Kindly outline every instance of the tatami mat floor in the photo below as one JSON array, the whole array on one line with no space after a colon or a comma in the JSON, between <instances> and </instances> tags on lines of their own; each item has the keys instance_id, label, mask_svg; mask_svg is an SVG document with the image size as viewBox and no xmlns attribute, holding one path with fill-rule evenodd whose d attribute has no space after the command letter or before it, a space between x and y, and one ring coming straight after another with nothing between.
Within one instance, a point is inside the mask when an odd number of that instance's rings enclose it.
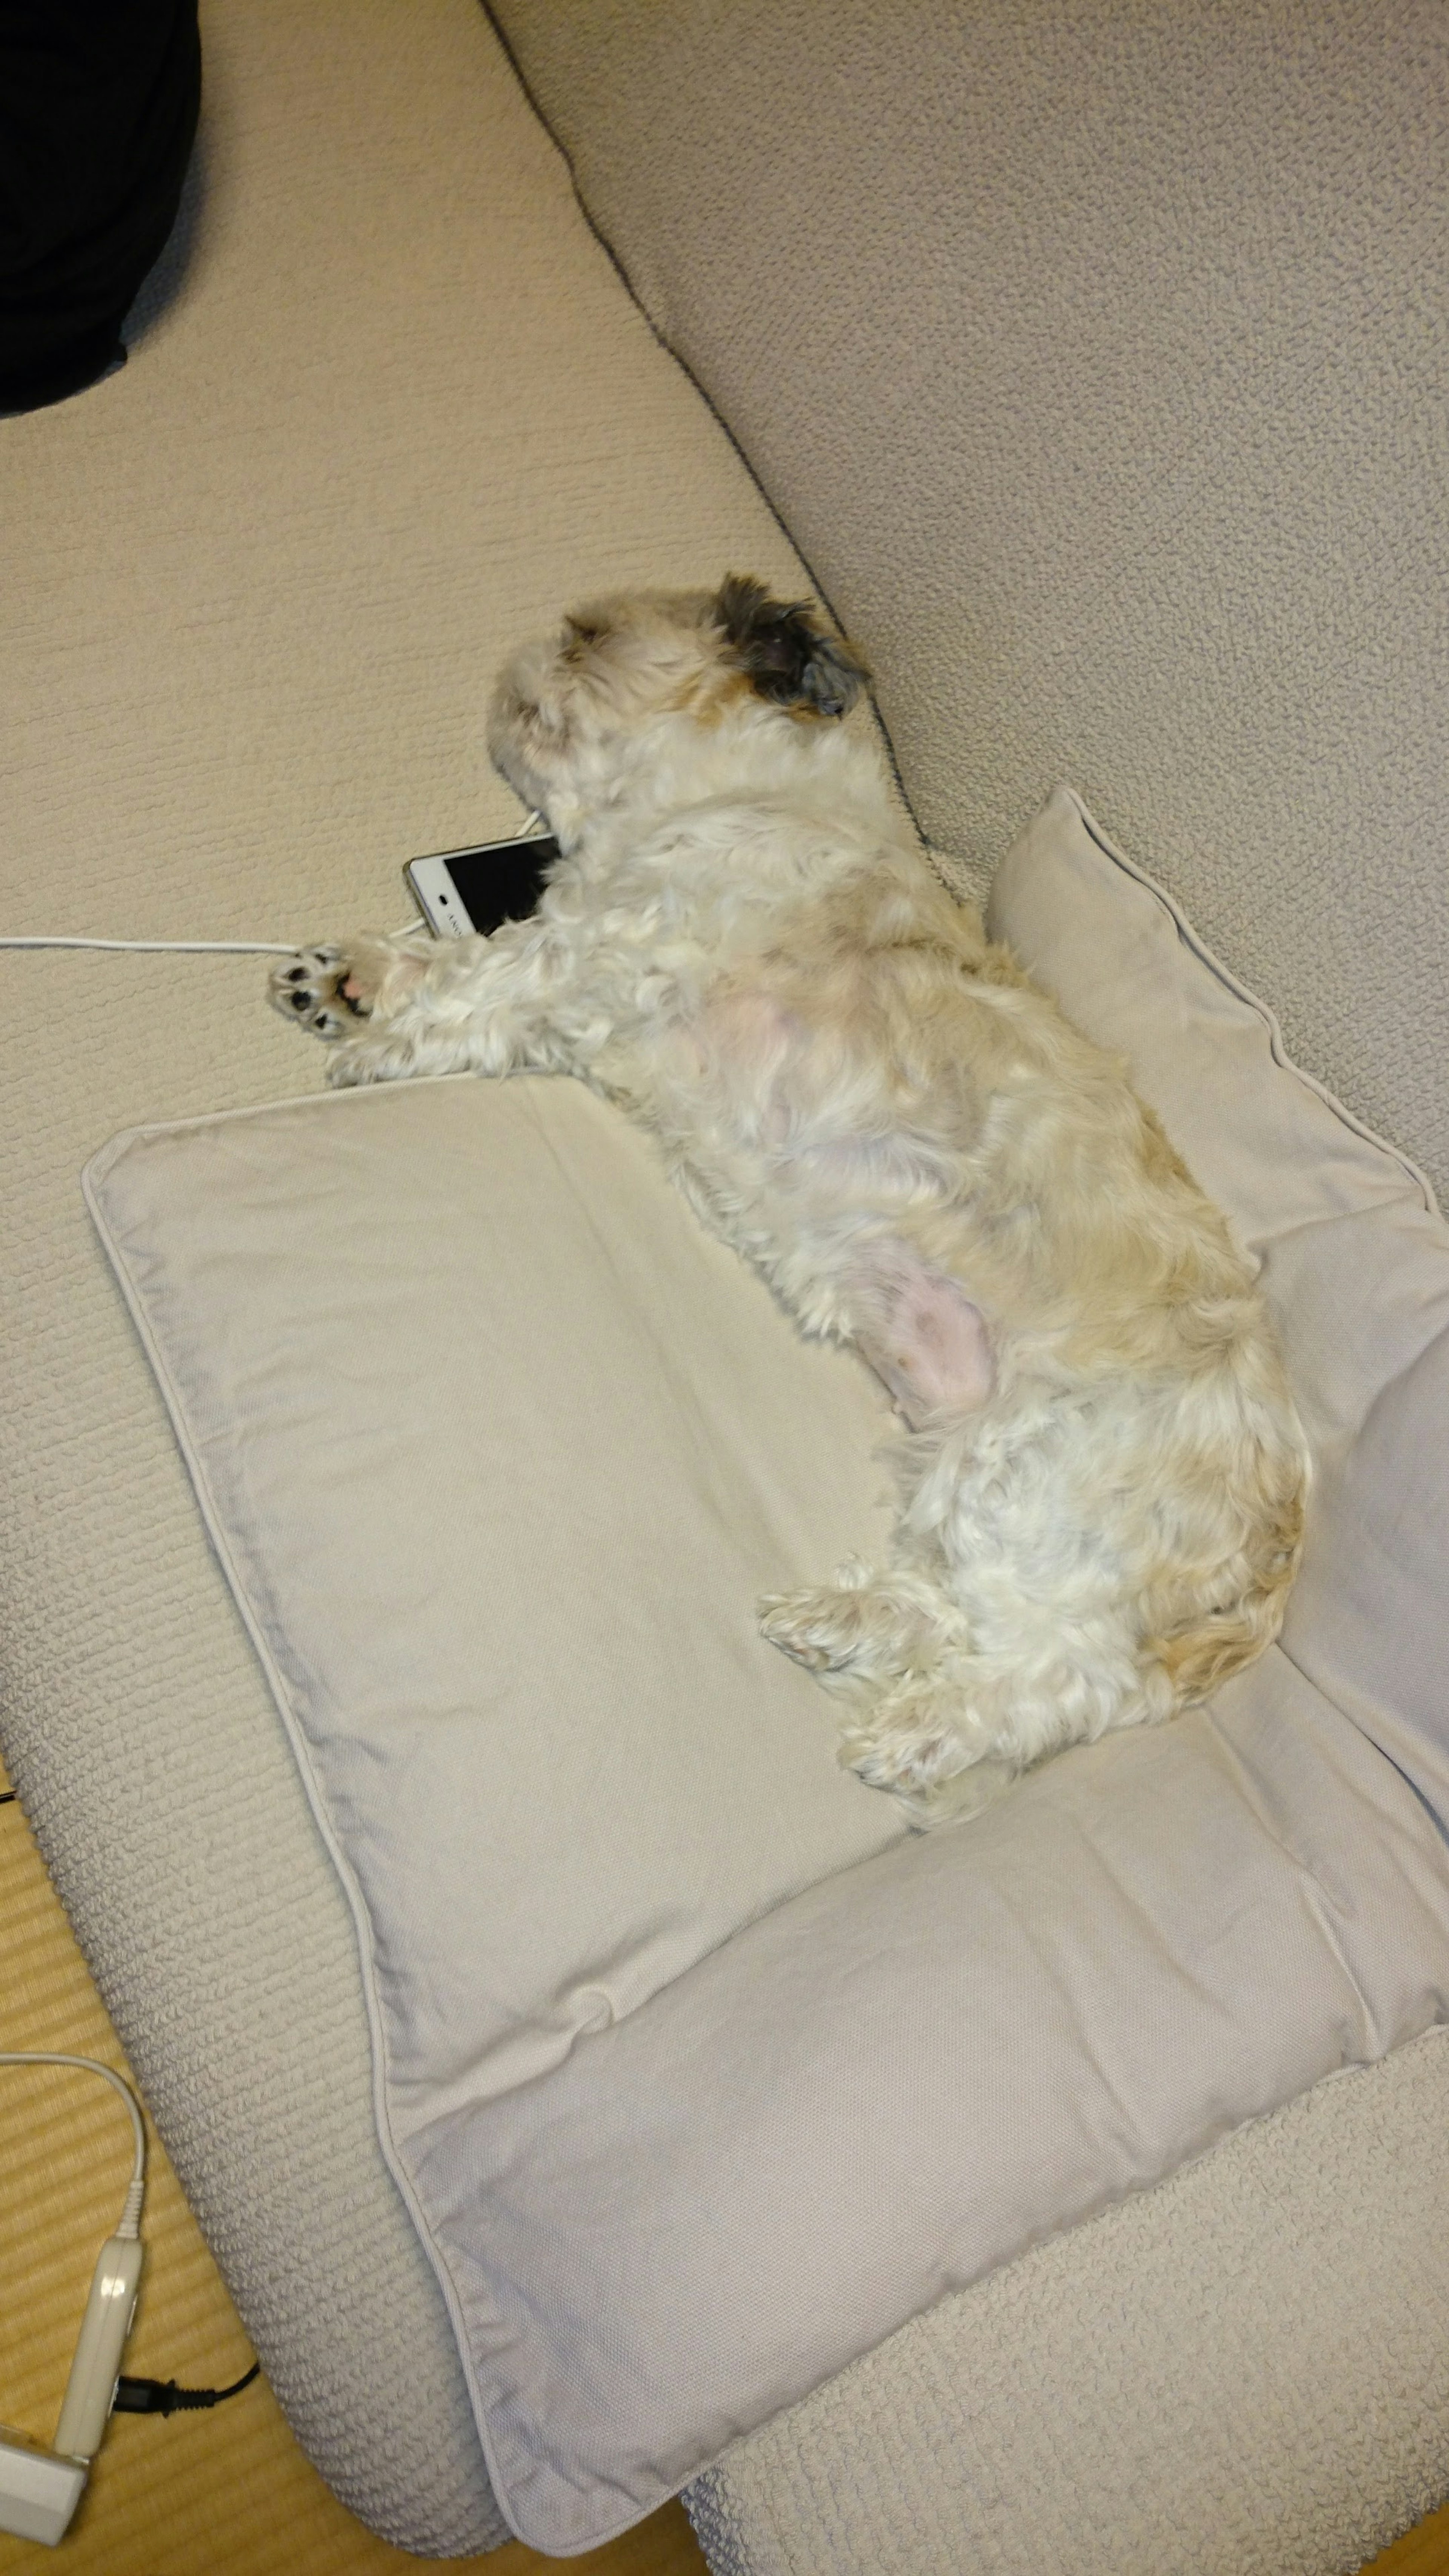
<instances>
[{"instance_id":1,"label":"tatami mat floor","mask_svg":"<svg viewBox=\"0 0 1449 2576\"><path fill-rule=\"evenodd\" d=\"M214 2412L113 2420L70 2534L56 2551L0 2534L0 2576L360 2576L428 2565L374 2537L339 2504L302 2454L263 2379ZM0 2068L0 2422L47 2441L53 2432L95 2256L119 2215L132 2157L130 2127L110 2088L79 2072ZM17 1804L0 1805L0 2047L86 2053L126 2071L124 2058ZM132 2373L206 2388L230 2384L253 2358L242 2325L153 2132L145 2217L146 2273L126 2366ZM672 2505L617 2543L568 2563L583 2576L695 2576L705 2566L681 2506ZM446 2564L508 2576L556 2564L516 2543L487 2556Z\"/></svg>"},{"instance_id":2,"label":"tatami mat floor","mask_svg":"<svg viewBox=\"0 0 1449 2576\"><path fill-rule=\"evenodd\" d=\"M299 2450L264 2380L214 2412L113 2421L73 2528L58 2552L0 2535L0 2576L254 2576L375 2576L425 2564L375 2538L338 2503ZM45 2069L0 2071L0 2420L45 2440L55 2423L94 2257L118 2213L130 2166L130 2129L110 2089L83 2075ZM60 2050L96 2056L125 2072L125 2060L16 1803L0 1806L0 2046ZM229 2384L252 2359L244 2331L158 2142L152 2136L145 2224L148 2266L126 2367L135 2374L209 2387ZM615 2544L567 2563L582 2576L694 2576L705 2566L681 2507L673 2504ZM1449 2506L1374 2561L1374 2576L1449 2576ZM516 2542L485 2557L446 2563L501 2576L554 2565Z\"/></svg>"}]
</instances>

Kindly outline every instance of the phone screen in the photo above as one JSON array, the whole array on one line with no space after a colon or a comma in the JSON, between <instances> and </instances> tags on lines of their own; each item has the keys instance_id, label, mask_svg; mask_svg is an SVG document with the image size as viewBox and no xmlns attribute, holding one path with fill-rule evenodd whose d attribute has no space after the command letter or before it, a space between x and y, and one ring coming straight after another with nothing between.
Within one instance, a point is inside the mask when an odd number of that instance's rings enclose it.
<instances>
[{"instance_id":1,"label":"phone screen","mask_svg":"<svg viewBox=\"0 0 1449 2576\"><path fill-rule=\"evenodd\" d=\"M521 841L506 842L442 855L439 863L451 884L455 900L466 916L466 926L481 934L491 934L505 921L526 919L535 908L548 873L560 855L559 844L552 835L541 835Z\"/></svg>"}]
</instances>

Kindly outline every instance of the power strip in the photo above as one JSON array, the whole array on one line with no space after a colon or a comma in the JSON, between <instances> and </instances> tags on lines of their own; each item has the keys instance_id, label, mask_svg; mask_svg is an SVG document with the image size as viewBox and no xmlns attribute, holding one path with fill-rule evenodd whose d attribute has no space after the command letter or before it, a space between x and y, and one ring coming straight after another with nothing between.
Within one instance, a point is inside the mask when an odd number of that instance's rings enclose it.
<instances>
[{"instance_id":1,"label":"power strip","mask_svg":"<svg viewBox=\"0 0 1449 2576\"><path fill-rule=\"evenodd\" d=\"M87 2479L88 2463L61 2457L34 2444L12 2428L0 2427L0 2531L50 2546L58 2545L68 2528Z\"/></svg>"}]
</instances>

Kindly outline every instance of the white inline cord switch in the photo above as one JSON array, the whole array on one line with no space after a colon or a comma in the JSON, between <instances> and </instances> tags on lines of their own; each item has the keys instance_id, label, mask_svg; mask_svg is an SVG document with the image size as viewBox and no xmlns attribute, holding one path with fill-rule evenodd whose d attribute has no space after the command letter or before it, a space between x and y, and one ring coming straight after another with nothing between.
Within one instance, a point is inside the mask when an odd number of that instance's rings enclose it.
<instances>
[{"instance_id":1,"label":"white inline cord switch","mask_svg":"<svg viewBox=\"0 0 1449 2576\"><path fill-rule=\"evenodd\" d=\"M138 2236L118 2233L107 2240L98 2259L53 2444L56 2454L88 2464L100 2445L111 2410L124 2349L133 2321L143 2256Z\"/></svg>"},{"instance_id":2,"label":"white inline cord switch","mask_svg":"<svg viewBox=\"0 0 1449 2576\"><path fill-rule=\"evenodd\" d=\"M95 2270L52 2449L48 2451L7 2428L0 2428L0 2530L54 2547L64 2536L83 2490L91 2460L100 2445L113 2404L123 2351L134 2314L143 2259L139 2225L144 2195L145 2132L138 2104L122 2078L98 2060L54 2052L0 2052L0 2065L48 2065L79 2068L103 2077L127 2103L136 2139L133 2174L116 2232L103 2245Z\"/></svg>"}]
</instances>

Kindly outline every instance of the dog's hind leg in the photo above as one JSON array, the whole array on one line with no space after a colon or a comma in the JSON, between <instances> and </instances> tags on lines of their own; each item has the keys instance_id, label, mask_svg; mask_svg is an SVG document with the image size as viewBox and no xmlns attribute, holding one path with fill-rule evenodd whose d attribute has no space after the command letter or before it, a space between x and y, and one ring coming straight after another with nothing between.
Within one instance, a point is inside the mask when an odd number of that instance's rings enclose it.
<instances>
[{"instance_id":1,"label":"dog's hind leg","mask_svg":"<svg viewBox=\"0 0 1449 2576\"><path fill-rule=\"evenodd\" d=\"M911 1675L875 1699L859 1720L843 1729L837 1759L870 1786L891 1791L919 1827L971 1816L999 1796L1022 1773L1023 1761L996 1745L973 1715L959 1675L947 1664L934 1674Z\"/></svg>"},{"instance_id":2,"label":"dog's hind leg","mask_svg":"<svg viewBox=\"0 0 1449 2576\"><path fill-rule=\"evenodd\" d=\"M865 1685L883 1685L931 1668L950 1647L965 1641L965 1621L945 1592L926 1578L905 1571L872 1575L863 1568L842 1568L834 1585L806 1588L764 1597L757 1606L763 1637L806 1668L825 1677L840 1676Z\"/></svg>"},{"instance_id":3,"label":"dog's hind leg","mask_svg":"<svg viewBox=\"0 0 1449 2576\"><path fill-rule=\"evenodd\" d=\"M964 1612L933 1574L901 1566L873 1575L863 1568L842 1570L834 1584L770 1596L759 1603L761 1634L800 1664L848 1692L877 1696L907 1682L919 1689L950 1657L969 1651L969 1631ZM857 1346L892 1392L904 1417L917 1426L942 1414L960 1416L978 1410L992 1392L993 1362L984 1319L956 1280L929 1265L906 1241L892 1237L870 1243L852 1258L846 1287Z\"/></svg>"},{"instance_id":4,"label":"dog's hind leg","mask_svg":"<svg viewBox=\"0 0 1449 2576\"><path fill-rule=\"evenodd\" d=\"M868 1784L893 1791L920 1825L974 1812L1024 1771L1073 1744L1095 1741L1111 1729L1157 1720L1171 1713L1171 1686L1144 1665L1135 1639L1133 1618L1121 1605L1071 1622L1020 1596L1013 1607L998 1595L991 1613L975 1623L969 1640L965 1613L958 1611L958 1639L946 1641L936 1662L875 1690L850 1714L842 1738L839 1758ZM995 1631L995 1645L983 1652L981 1631Z\"/></svg>"},{"instance_id":5,"label":"dog's hind leg","mask_svg":"<svg viewBox=\"0 0 1449 2576\"><path fill-rule=\"evenodd\" d=\"M916 1824L925 1825L974 1813L1010 1785L1023 1766L999 1745L973 1711L967 1674L972 1670L965 1617L947 1594L926 1578L903 1571L869 1576L862 1570L854 1581L770 1597L760 1604L762 1635L857 1705L842 1734L837 1758L868 1784L894 1792Z\"/></svg>"}]
</instances>

